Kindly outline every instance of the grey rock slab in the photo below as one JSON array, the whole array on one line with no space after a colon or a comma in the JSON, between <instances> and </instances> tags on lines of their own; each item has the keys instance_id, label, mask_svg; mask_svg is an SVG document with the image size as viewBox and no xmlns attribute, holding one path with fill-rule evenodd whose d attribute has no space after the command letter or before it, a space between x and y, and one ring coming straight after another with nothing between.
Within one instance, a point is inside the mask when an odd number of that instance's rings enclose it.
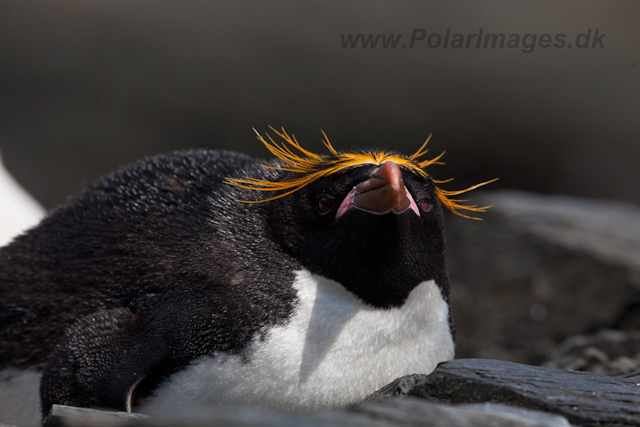
<instances>
[{"instance_id":1,"label":"grey rock slab","mask_svg":"<svg viewBox=\"0 0 640 427\"><path fill-rule=\"evenodd\" d=\"M485 403L481 404L470 404L458 405L458 408L465 410L469 412L474 412L486 414L498 415L504 419L508 419L516 423L520 423L534 426L548 426L567 427L571 425L565 417L558 415L535 410L524 409L502 404Z\"/></svg>"},{"instance_id":2,"label":"grey rock slab","mask_svg":"<svg viewBox=\"0 0 640 427\"><path fill-rule=\"evenodd\" d=\"M342 410L313 412L309 413L290 413L247 407L223 407L219 408L212 408L191 414L187 417L181 415L178 419L170 416L150 418L140 425L146 427L209 427L218 426L241 427L329 427L333 426L342 427L388 427L399 424L383 419L378 419L365 415Z\"/></svg>"},{"instance_id":3,"label":"grey rock slab","mask_svg":"<svg viewBox=\"0 0 640 427\"><path fill-rule=\"evenodd\" d=\"M631 331L609 330L604 329L592 334L579 335L568 338L553 352L549 361L542 366L566 369L574 369L599 373L615 376L630 377L637 377L640 373L640 331Z\"/></svg>"},{"instance_id":4,"label":"grey rock slab","mask_svg":"<svg viewBox=\"0 0 640 427\"><path fill-rule=\"evenodd\" d=\"M558 195L541 195L516 191L503 191L484 195L483 200L493 204L499 211L513 219L524 230L534 233L569 249L587 252L607 262L618 264L640 271L640 207L632 204L610 201L583 199L575 197Z\"/></svg>"},{"instance_id":5,"label":"grey rock slab","mask_svg":"<svg viewBox=\"0 0 640 427\"><path fill-rule=\"evenodd\" d=\"M447 264L452 282L452 310L458 333L457 356L462 358L475 357L506 360L537 365L549 361L557 346L569 337L602 328L632 330L640 328L640 207L628 204L563 196L553 196L511 191L471 194L473 204L494 206L479 216L484 220L474 221L450 215L446 220Z\"/></svg>"},{"instance_id":6,"label":"grey rock slab","mask_svg":"<svg viewBox=\"0 0 640 427\"><path fill-rule=\"evenodd\" d=\"M461 359L442 363L431 375L425 375L404 377L393 382L377 393L371 396L370 400L402 395L421 397L430 401L455 404L492 402L561 415L573 424L585 426L640 426L640 382L591 373L531 366L497 360L477 359Z\"/></svg>"},{"instance_id":7,"label":"grey rock slab","mask_svg":"<svg viewBox=\"0 0 640 427\"><path fill-rule=\"evenodd\" d=\"M212 426L249 427L332 427L381 427L404 426L443 427L568 427L569 423L564 417L502 405L463 405L457 406L410 397L402 399L394 399L366 402L353 408L305 413L291 413L263 410L255 408L235 407L209 408L193 414L187 418L153 417L122 412L114 412L54 405L51 414L46 420L45 427L71 427L80 426L113 427L139 426L144 427L207 427Z\"/></svg>"},{"instance_id":8,"label":"grey rock slab","mask_svg":"<svg viewBox=\"0 0 640 427\"><path fill-rule=\"evenodd\" d=\"M44 423L44 427L83 427L87 426L104 427L115 427L135 425L148 418L146 415L123 412L99 410L61 405L53 405L51 410Z\"/></svg>"},{"instance_id":9,"label":"grey rock slab","mask_svg":"<svg viewBox=\"0 0 640 427\"><path fill-rule=\"evenodd\" d=\"M486 426L505 427L570 427L569 421L562 416L536 411L495 404L482 404L450 405L426 401L409 397L405 399L398 398L374 402L367 402L357 406L354 410L373 416L393 421L397 424L436 427L482 427Z\"/></svg>"}]
</instances>

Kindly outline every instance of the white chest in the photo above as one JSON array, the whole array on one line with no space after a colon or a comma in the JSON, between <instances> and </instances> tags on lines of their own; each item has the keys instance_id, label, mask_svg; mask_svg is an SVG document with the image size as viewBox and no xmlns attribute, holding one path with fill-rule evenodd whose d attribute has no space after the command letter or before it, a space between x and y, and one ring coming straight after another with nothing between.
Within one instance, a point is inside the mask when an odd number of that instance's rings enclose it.
<instances>
[{"instance_id":1,"label":"white chest","mask_svg":"<svg viewBox=\"0 0 640 427\"><path fill-rule=\"evenodd\" d=\"M449 309L434 281L423 282L413 290L402 307L385 310L375 309L363 303L337 283L305 271L297 271L294 286L298 292L299 302L288 324L271 329L264 339L254 338L245 357L216 354L199 358L188 367L170 378L135 411L152 414L182 408L207 407L229 403L294 410L307 410L347 405L356 402L400 376L415 373L430 373L438 363L454 358L454 346L448 322Z\"/></svg>"}]
</instances>

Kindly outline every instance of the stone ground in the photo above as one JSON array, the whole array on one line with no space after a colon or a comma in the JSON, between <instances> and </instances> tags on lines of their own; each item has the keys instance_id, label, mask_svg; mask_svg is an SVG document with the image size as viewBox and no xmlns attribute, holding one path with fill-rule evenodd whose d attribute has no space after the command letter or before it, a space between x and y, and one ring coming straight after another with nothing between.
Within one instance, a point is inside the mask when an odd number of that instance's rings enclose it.
<instances>
[{"instance_id":1,"label":"stone ground","mask_svg":"<svg viewBox=\"0 0 640 427\"><path fill-rule=\"evenodd\" d=\"M640 326L640 208L634 205L604 201L503 191L473 195L473 203L495 206L482 216L483 221L471 221L456 217L447 218L448 265L452 282L452 307L458 330L457 357L476 357L500 359L529 364L588 370L617 375L631 375L639 369L640 348L638 330Z\"/></svg>"}]
</instances>

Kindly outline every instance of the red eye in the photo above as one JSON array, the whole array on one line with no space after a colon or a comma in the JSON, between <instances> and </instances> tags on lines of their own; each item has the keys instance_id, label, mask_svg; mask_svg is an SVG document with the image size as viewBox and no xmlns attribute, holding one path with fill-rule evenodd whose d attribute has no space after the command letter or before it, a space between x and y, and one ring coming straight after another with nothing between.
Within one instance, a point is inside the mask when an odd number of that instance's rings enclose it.
<instances>
[{"instance_id":1,"label":"red eye","mask_svg":"<svg viewBox=\"0 0 640 427\"><path fill-rule=\"evenodd\" d=\"M335 200L332 199L327 197L322 197L318 199L317 205L317 209L319 213L323 215L327 213L333 208L335 204Z\"/></svg>"},{"instance_id":2,"label":"red eye","mask_svg":"<svg viewBox=\"0 0 640 427\"><path fill-rule=\"evenodd\" d=\"M431 204L426 200L428 199L422 199L417 202L418 207L422 210L422 211L427 212L431 209Z\"/></svg>"}]
</instances>

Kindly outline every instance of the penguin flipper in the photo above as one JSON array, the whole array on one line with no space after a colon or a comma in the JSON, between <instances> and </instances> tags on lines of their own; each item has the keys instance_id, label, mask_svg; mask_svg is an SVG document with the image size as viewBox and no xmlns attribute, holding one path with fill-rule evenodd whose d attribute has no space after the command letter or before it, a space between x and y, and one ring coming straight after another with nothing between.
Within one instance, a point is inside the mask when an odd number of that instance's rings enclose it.
<instances>
[{"instance_id":1,"label":"penguin flipper","mask_svg":"<svg viewBox=\"0 0 640 427\"><path fill-rule=\"evenodd\" d=\"M50 358L43 373L40 388L41 405L43 417L47 415L52 405L57 404L84 407L111 408L130 412L132 395L134 389L153 369L165 360L168 351L161 339L154 339L153 334L146 330L135 314L125 307L100 311L82 318L66 331L63 339Z\"/></svg>"}]
</instances>

